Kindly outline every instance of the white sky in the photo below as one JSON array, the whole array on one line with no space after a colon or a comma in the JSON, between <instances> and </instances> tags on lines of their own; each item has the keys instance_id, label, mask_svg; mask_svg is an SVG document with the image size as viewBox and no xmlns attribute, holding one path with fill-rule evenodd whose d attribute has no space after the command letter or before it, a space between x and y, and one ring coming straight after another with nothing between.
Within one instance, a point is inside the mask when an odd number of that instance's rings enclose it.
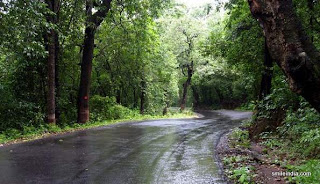
<instances>
[{"instance_id":1,"label":"white sky","mask_svg":"<svg viewBox=\"0 0 320 184\"><path fill-rule=\"evenodd\" d=\"M189 7L201 6L202 5L208 3L213 3L217 1L218 0L176 0L176 2L183 3L187 5Z\"/></svg>"}]
</instances>

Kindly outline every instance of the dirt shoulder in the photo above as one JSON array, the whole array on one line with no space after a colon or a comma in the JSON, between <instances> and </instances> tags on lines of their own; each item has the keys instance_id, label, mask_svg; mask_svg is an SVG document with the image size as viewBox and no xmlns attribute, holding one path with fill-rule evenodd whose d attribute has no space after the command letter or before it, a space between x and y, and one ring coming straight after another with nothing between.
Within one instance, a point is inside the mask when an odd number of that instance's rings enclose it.
<instances>
[{"instance_id":1,"label":"dirt shoulder","mask_svg":"<svg viewBox=\"0 0 320 184\"><path fill-rule=\"evenodd\" d=\"M223 168L225 176L228 180L228 183L241 183L276 184L286 184L285 178L281 177L276 177L272 176L272 173L284 171L280 166L272 162L273 159L268 157L264 152L265 148L258 143L253 142L249 142L249 144L246 148L238 145L234 145L231 131L222 136L216 148L218 157L223 162Z\"/></svg>"}]
</instances>

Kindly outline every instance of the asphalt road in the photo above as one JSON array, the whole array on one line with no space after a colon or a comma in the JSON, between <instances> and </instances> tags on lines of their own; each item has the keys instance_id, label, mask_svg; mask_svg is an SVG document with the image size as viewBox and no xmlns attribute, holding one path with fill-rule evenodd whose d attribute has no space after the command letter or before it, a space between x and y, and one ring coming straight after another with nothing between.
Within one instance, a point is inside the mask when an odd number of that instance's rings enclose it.
<instances>
[{"instance_id":1,"label":"asphalt road","mask_svg":"<svg viewBox=\"0 0 320 184\"><path fill-rule=\"evenodd\" d=\"M221 174L221 170L215 156L215 146L223 133L240 124L239 119L247 118L252 114L243 112L227 111L201 111L202 117L197 119L165 120L148 121L131 123L125 123L58 136L51 137L26 143L7 146L0 148L0 184L31 183L78 183L136 184L166 183L175 184L225 183Z\"/></svg>"}]
</instances>

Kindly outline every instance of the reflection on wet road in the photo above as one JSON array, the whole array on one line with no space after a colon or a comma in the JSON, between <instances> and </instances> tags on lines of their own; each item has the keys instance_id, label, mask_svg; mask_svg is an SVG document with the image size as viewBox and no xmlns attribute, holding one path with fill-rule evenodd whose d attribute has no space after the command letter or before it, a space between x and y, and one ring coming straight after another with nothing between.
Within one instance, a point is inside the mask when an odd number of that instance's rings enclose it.
<instances>
[{"instance_id":1,"label":"reflection on wet road","mask_svg":"<svg viewBox=\"0 0 320 184\"><path fill-rule=\"evenodd\" d=\"M167 120L148 121L133 123L127 123L53 137L26 143L0 148L0 183L92 183L125 184L173 183L182 184L193 183L197 184L206 183L224 183L220 170L214 156L215 145L222 134L226 131L238 125L240 119L249 117L251 113L243 113L231 111L218 111L214 112L202 111L204 117L199 119Z\"/></svg>"}]
</instances>

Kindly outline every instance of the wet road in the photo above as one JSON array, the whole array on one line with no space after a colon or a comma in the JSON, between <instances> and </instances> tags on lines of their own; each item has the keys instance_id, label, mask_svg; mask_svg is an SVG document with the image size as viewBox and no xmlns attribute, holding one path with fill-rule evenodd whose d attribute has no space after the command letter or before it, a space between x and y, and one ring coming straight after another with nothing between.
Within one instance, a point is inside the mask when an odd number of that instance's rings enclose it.
<instances>
[{"instance_id":1,"label":"wet road","mask_svg":"<svg viewBox=\"0 0 320 184\"><path fill-rule=\"evenodd\" d=\"M204 117L196 119L147 121L132 123L126 123L68 134L25 143L8 146L0 148L0 184L23 183L93 183L126 184L173 183L181 184L224 183L215 155L214 149L221 135L228 130L239 124L239 119L250 117L250 113L227 111L217 111L213 112L203 111Z\"/></svg>"}]
</instances>

